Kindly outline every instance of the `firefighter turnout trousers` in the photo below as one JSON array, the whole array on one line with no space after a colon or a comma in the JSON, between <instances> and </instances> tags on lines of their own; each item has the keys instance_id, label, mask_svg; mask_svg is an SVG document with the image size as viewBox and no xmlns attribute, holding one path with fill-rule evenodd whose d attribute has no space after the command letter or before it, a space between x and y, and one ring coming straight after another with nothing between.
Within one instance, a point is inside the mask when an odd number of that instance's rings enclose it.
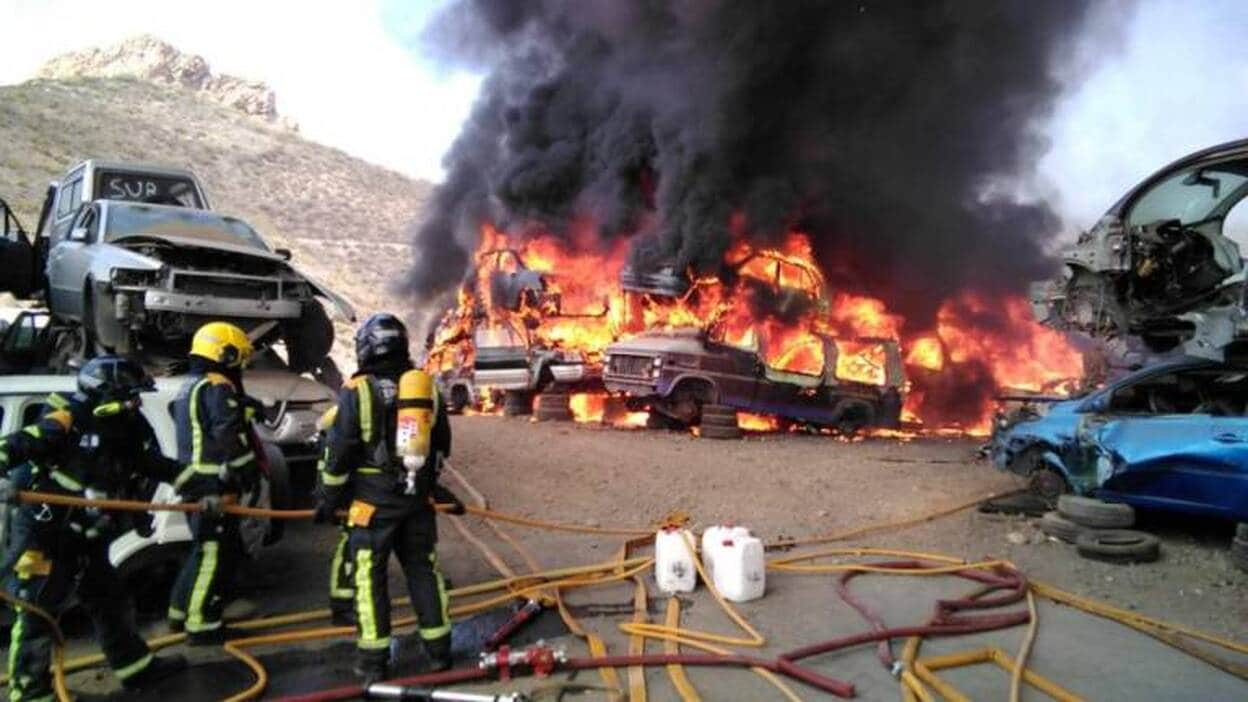
<instances>
[{"instance_id":1,"label":"firefighter turnout trousers","mask_svg":"<svg viewBox=\"0 0 1248 702\"><path fill-rule=\"evenodd\" d=\"M389 649L391 613L387 579L388 562L391 552L398 558L407 582L410 597L418 619L420 636L427 645L448 651L451 628L449 613L449 598L444 579L437 566L435 549L436 539L435 515L431 510L422 509L408 514L388 519L375 519L367 526L350 527L350 547L355 564L356 611L359 649L365 653Z\"/></svg>"},{"instance_id":2,"label":"firefighter turnout trousers","mask_svg":"<svg viewBox=\"0 0 1248 702\"><path fill-rule=\"evenodd\" d=\"M11 514L11 550L6 560L14 564L4 576L6 592L57 616L75 589L93 624L98 641L110 666L119 680L125 681L148 667L153 657L144 640L136 633L127 603L128 593L108 558L108 539L87 539L64 529L64 519L48 518L61 512L45 505L29 505ZM9 699L15 702L29 700L54 700L54 694L50 669L54 637L50 624L38 614L19 608L12 626L8 656Z\"/></svg>"},{"instance_id":3,"label":"firefighter turnout trousers","mask_svg":"<svg viewBox=\"0 0 1248 702\"><path fill-rule=\"evenodd\" d=\"M354 614L356 592L354 579L355 565L349 545L350 531L344 523L340 528L331 563L329 590L330 609L336 620L349 620Z\"/></svg>"},{"instance_id":4,"label":"firefighter turnout trousers","mask_svg":"<svg viewBox=\"0 0 1248 702\"><path fill-rule=\"evenodd\" d=\"M191 636L216 631L222 627L222 615L226 602L225 592L230 586L229 580L242 553L238 516L228 514L214 515L194 513L189 516L193 541L192 550L177 578L170 600L168 619L173 628L182 628Z\"/></svg>"}]
</instances>

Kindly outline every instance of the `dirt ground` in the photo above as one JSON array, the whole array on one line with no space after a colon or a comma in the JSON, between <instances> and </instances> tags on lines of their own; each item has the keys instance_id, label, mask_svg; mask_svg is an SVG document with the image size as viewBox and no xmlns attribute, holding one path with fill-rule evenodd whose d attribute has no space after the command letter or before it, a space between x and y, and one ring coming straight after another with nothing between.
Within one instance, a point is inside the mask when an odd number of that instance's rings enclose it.
<instances>
[{"instance_id":1,"label":"dirt ground","mask_svg":"<svg viewBox=\"0 0 1248 702\"><path fill-rule=\"evenodd\" d=\"M695 529L726 520L749 526L764 539L811 536L913 517L980 496L1018 488L1018 481L975 459L975 441L867 439L853 444L816 436L753 436L741 441L716 442L673 432L631 431L493 417L456 417L453 463L496 509L547 520L606 526L649 526L675 510L689 514ZM1071 546L1046 540L1027 519L986 515L969 510L917 526L846 543L942 553L972 559L991 556L1011 560L1032 578L1143 613L1241 640L1248 639L1248 575L1233 569L1225 556L1234 525L1162 515L1143 515L1141 525L1164 538L1160 562L1126 567L1081 559ZM1248 684L1117 624L1041 601L1033 668L1088 699L1248 699ZM768 573L768 596L738 608L769 639L758 655L773 655L800 645L865 630L865 622L834 595L831 576ZM297 523L264 560L247 568L248 594L272 614L324 606L328 557L335 530ZM964 595L969 586L956 578L861 577L853 589L893 626L926 620L936 598ZM271 695L349 683L350 643L314 644L297 651L263 651L273 673ZM546 568L602 562L616 553L621 539L561 534L505 525ZM613 652L627 651L626 639L616 628L632 614L633 587L621 585L576 591L568 597L586 628L601 634ZM897 683L876 659L872 645L811 660L815 670L854 682L860 699L898 699ZM195 682L173 681L152 697L215 698L213 689L240 690L252 680L244 668L215 650L197 649ZM777 691L746 671L690 670L690 679L705 699L776 699ZM454 586L491 579L498 575L444 520L439 558ZM1005 699L1009 676L986 665L948 672L946 678L975 699ZM702 588L682 598L683 626L738 635ZM923 656L995 645L1013 656L1024 633L1020 629L924 643ZM678 699L665 673L657 668L646 675L651 700ZM519 571L524 562L473 518L470 527ZM575 657L586 653L580 639L560 635L556 619L551 639ZM650 621L661 621L665 602L648 574ZM72 675L70 684L90 688L109 684L103 672ZM804 699L822 699L812 688L794 685ZM536 683L523 681L493 690L528 689ZM392 594L404 594L392 565ZM597 675L581 674L579 683L599 683Z\"/></svg>"}]
</instances>

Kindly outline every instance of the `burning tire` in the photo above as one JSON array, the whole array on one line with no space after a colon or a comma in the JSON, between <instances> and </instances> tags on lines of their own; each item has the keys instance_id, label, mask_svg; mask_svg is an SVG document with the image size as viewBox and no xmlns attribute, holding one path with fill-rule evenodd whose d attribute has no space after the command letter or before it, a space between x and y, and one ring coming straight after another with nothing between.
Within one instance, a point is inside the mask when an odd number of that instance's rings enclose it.
<instances>
[{"instance_id":1,"label":"burning tire","mask_svg":"<svg viewBox=\"0 0 1248 702\"><path fill-rule=\"evenodd\" d=\"M526 416L532 414L532 397L531 393L524 391L506 391L504 397L503 412L504 416Z\"/></svg>"},{"instance_id":2,"label":"burning tire","mask_svg":"<svg viewBox=\"0 0 1248 702\"><path fill-rule=\"evenodd\" d=\"M1083 526L1101 529L1123 529L1134 524L1134 509L1128 505L1116 503L1108 503L1097 499L1064 494L1058 500L1058 510L1061 515Z\"/></svg>"},{"instance_id":3,"label":"burning tire","mask_svg":"<svg viewBox=\"0 0 1248 702\"><path fill-rule=\"evenodd\" d=\"M542 393L537 397L536 412L536 421L569 421L573 419L569 406L569 396L564 393Z\"/></svg>"},{"instance_id":4,"label":"burning tire","mask_svg":"<svg viewBox=\"0 0 1248 702\"><path fill-rule=\"evenodd\" d=\"M1079 536L1076 542L1079 554L1086 558L1117 563L1151 562L1158 559L1160 551L1159 541L1155 536L1143 532L1123 529L1088 530Z\"/></svg>"}]
</instances>

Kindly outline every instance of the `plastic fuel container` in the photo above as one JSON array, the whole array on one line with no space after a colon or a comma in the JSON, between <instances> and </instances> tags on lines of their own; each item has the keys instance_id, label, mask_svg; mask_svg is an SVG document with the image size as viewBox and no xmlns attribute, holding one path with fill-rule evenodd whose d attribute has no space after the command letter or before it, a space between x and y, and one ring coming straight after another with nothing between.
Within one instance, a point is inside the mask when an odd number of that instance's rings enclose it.
<instances>
[{"instance_id":1,"label":"plastic fuel container","mask_svg":"<svg viewBox=\"0 0 1248 702\"><path fill-rule=\"evenodd\" d=\"M664 528L656 533L655 542L655 576L659 589L665 593L691 592L695 589L697 581L697 573L692 554L688 545L694 543L690 531L672 528Z\"/></svg>"},{"instance_id":2,"label":"plastic fuel container","mask_svg":"<svg viewBox=\"0 0 1248 702\"><path fill-rule=\"evenodd\" d=\"M744 602L760 598L765 594L765 563L763 543L756 537L745 535L723 540L716 552L713 581L716 588L726 599L736 602Z\"/></svg>"},{"instance_id":3,"label":"plastic fuel container","mask_svg":"<svg viewBox=\"0 0 1248 702\"><path fill-rule=\"evenodd\" d=\"M731 524L711 526L704 530L701 540L701 556L703 565L709 579L714 582L715 557L723 548L723 542L751 535L749 529Z\"/></svg>"}]
</instances>

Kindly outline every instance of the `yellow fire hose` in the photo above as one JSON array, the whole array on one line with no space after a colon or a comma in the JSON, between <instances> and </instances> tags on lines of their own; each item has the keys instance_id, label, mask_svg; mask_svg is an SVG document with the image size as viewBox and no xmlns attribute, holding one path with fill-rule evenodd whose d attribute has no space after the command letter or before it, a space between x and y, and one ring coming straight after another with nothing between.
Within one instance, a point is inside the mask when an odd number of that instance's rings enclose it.
<instances>
[{"instance_id":1,"label":"yellow fire hose","mask_svg":"<svg viewBox=\"0 0 1248 702\"><path fill-rule=\"evenodd\" d=\"M451 609L456 617L494 607L518 597L530 597L553 591L557 597L563 589L601 585L630 579L652 566L652 558L615 559L604 563L508 577L453 590L453 598L506 590L505 594L482 599ZM1180 637L1197 639L1242 654L1248 654L1247 644L1148 617L1075 595L1042 583L1030 583L1028 606L1034 612L1032 593L1129 626L1206 661L1212 658ZM918 570L906 570L898 574L938 575L961 569L988 567L1002 561L967 563L950 556L899 550L858 548L828 550L771 560L767 568L780 572L826 573L850 570L894 574L896 570L867 564L795 565L799 562L827 555L886 555L928 559L948 565ZM713 587L709 588L731 618L751 636L745 638L678 629L679 609L670 609L664 626L634 622L619 625L625 633L664 640L668 646L685 645L716 653L729 653L706 642L717 641L739 646L761 646L763 637L732 609ZM231 641L226 648L258 674L256 684L233 699L251 699L263 690L268 677L262 666L243 649L248 647L313 640L350 634L350 627L330 627L281 633ZM170 510L190 512L199 510L198 504L159 504L118 500L95 500L25 492L20 495L22 502L136 511ZM980 502L981 498L914 518L804 539L786 539L768 545L785 547L842 540L873 533L909 527L966 509ZM538 528L589 534L640 536L652 534L650 530L589 527L549 522L495 512L484 507L468 506L468 512L485 518ZM903 699L930 701L932 697L912 672L920 640L916 637L908 640L902 655L903 669L901 675ZM328 618L328 610L316 610L237 623L234 627L249 630L303 623ZM269 510L230 505L222 510L237 515L287 519L311 518L312 510ZM74 670L102 661L102 656L90 656L63 664L59 651L53 662L58 697L64 694L64 669ZM1028 675L1024 665L1034 637L1035 616L1013 665L1013 678ZM41 616L32 604L6 597L11 603L56 623L45 611ZM169 646L184 639L182 634L156 638L150 643ZM1243 666L1218 666L1244 678ZM683 699L696 699L696 691L684 690L678 685ZM414 620L409 617L395 621L396 626L406 626ZM775 680L788 699L799 699ZM536 563L518 548L532 570ZM705 581L705 572L695 554L695 562ZM447 511L450 506L438 505L439 511ZM1012 679L1011 696L1016 695Z\"/></svg>"}]
</instances>

